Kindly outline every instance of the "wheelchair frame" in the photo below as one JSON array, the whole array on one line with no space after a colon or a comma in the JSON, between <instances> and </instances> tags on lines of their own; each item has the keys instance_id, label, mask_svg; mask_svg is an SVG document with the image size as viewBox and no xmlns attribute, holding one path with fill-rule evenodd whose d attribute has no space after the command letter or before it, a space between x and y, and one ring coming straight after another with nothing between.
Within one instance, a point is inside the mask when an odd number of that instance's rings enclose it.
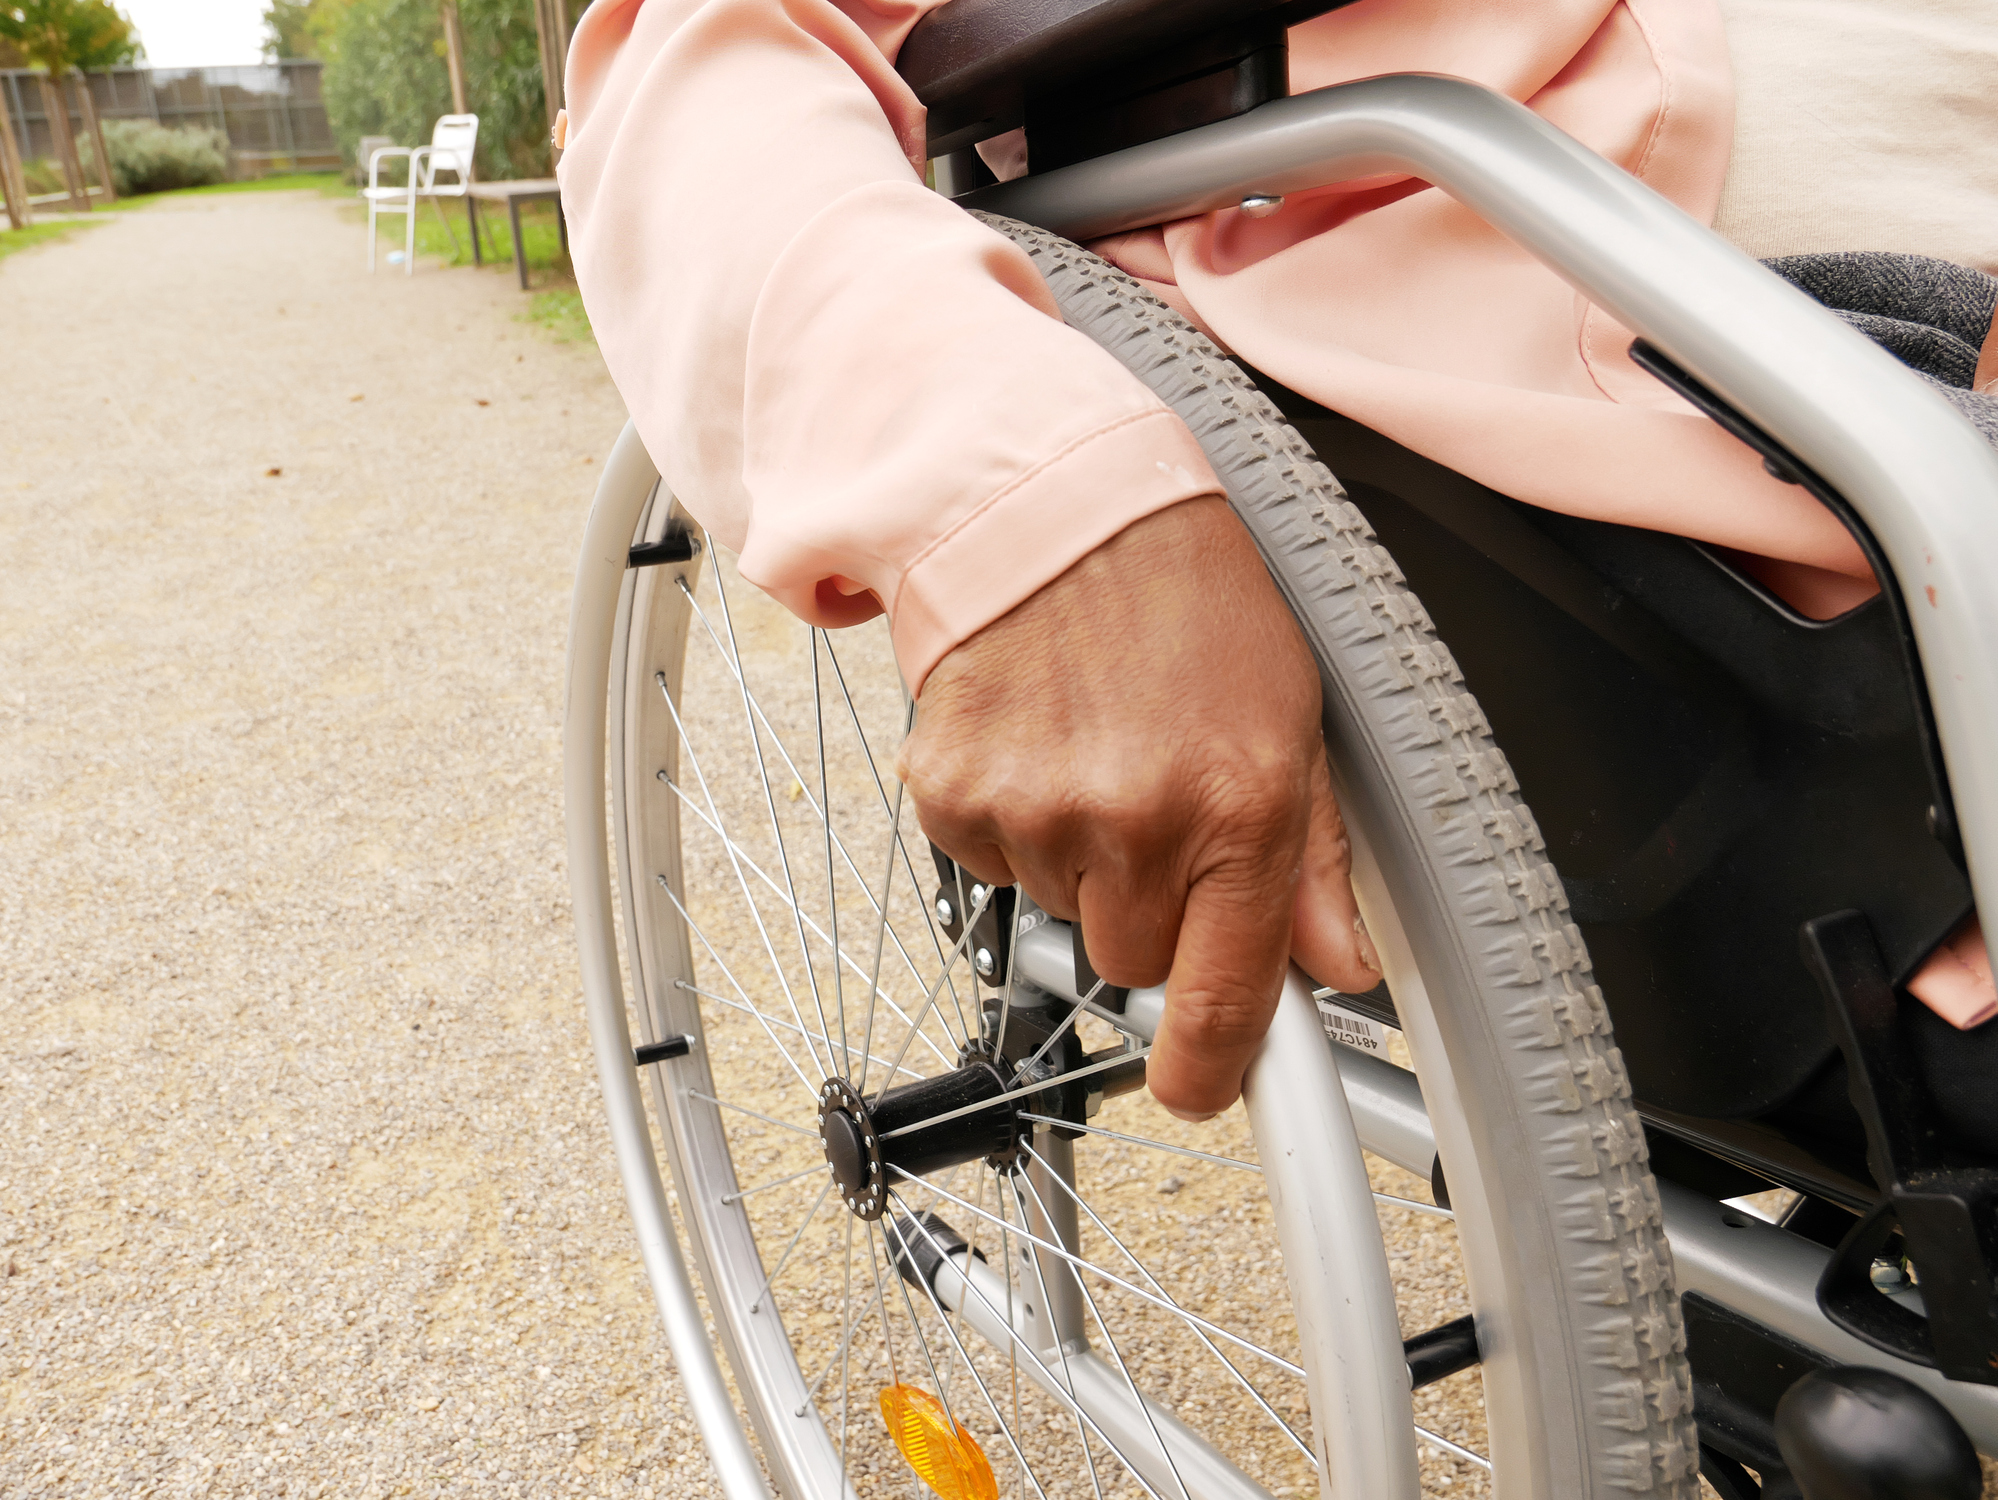
<instances>
[{"instance_id":1,"label":"wheelchair frame","mask_svg":"<svg viewBox=\"0 0 1998 1500\"><path fill-rule=\"evenodd\" d=\"M1273 100L1236 117L1030 178L974 191L957 202L1082 239L1378 173L1412 174L1443 189L1524 246L1730 408L1789 465L1845 497L1886 558L1881 585L1894 596L1919 655L1944 768L1936 818L1945 836L1956 828L1981 908L1998 912L1998 757L1978 750L1998 743L1998 611L1976 608L1981 582L1998 575L1998 453L1905 367L1659 196L1509 99L1460 79L1401 74ZM572 623L565 733L568 850L589 1017L613 1138L646 1265L697 1422L728 1495L768 1493L705 1328L652 1154L621 990L604 835L604 693L629 545L651 488L651 461L629 428L604 471L584 548ZM1941 1399L1983 1452L1998 1452L1998 1387L1967 1385L1868 1346L1827 1321L1814 1294L1830 1252L1664 1181L1659 1184L1682 1294L1699 1294L1834 1361L1888 1367ZM1389 1160L1427 1174L1435 1149L1413 1076L1343 1049L1337 1060L1362 1145Z\"/></svg>"}]
</instances>

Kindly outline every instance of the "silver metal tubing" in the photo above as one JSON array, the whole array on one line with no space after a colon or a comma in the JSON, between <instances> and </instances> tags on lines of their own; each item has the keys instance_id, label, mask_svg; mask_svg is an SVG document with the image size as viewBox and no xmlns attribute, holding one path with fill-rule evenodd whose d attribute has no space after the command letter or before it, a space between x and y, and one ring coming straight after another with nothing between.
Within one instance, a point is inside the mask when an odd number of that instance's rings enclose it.
<instances>
[{"instance_id":1,"label":"silver metal tubing","mask_svg":"<svg viewBox=\"0 0 1998 1500\"><path fill-rule=\"evenodd\" d=\"M1437 186L1489 221L1788 448L1849 500L1883 547L1905 596L1924 664L1976 894L1983 911L1998 912L1998 611L1987 603L1991 579L1998 576L1998 455L1960 415L1899 362L1648 188L1517 103L1463 79L1394 74L1272 101L1243 115L1077 165L981 190L956 201L1082 239L1385 172L1412 175Z\"/></svg>"},{"instance_id":2,"label":"silver metal tubing","mask_svg":"<svg viewBox=\"0 0 1998 1500\"><path fill-rule=\"evenodd\" d=\"M1312 996L1313 982L1293 965L1289 969L1271 1026L1243 1080L1243 1103L1258 1142L1288 1142L1288 1149L1259 1150L1299 1327L1299 1341L1310 1382L1321 1495L1413 1500L1419 1492L1410 1386L1382 1233L1353 1116Z\"/></svg>"},{"instance_id":3,"label":"silver metal tubing","mask_svg":"<svg viewBox=\"0 0 1998 1500\"><path fill-rule=\"evenodd\" d=\"M1803 1238L1663 1180L1659 1184L1677 1284L1682 1294L1698 1292L1843 1363L1890 1370L1922 1387L1949 1408L1982 1454L1998 1454L1998 1387L1950 1381L1937 1372L1894 1357L1865 1344L1831 1324L1819 1310L1814 1288L1832 1252Z\"/></svg>"},{"instance_id":4,"label":"silver metal tubing","mask_svg":"<svg viewBox=\"0 0 1998 1500\"><path fill-rule=\"evenodd\" d=\"M612 898L605 844L605 707L618 600L636 524L658 475L632 426L627 424L605 466L585 533L572 610L565 703L564 786L567 852L587 1016L612 1139L646 1270L703 1441L728 1500L763 1500L771 1493L726 1388L681 1252L651 1144L631 1043L612 925Z\"/></svg>"},{"instance_id":5,"label":"silver metal tubing","mask_svg":"<svg viewBox=\"0 0 1998 1500\"><path fill-rule=\"evenodd\" d=\"M1658 1184L1680 1293L1698 1292L1841 1363L1889 1369L1921 1385L1952 1411L1982 1453L1998 1453L1998 1388L1948 1381L1935 1371L1896 1358L1862 1343L1830 1323L1819 1309L1814 1289L1831 1252L1820 1245L1662 1179ZM1412 1171L1427 1172L1436 1152L1413 1076L1382 1060L1334 1046L1361 1143L1366 1149Z\"/></svg>"},{"instance_id":6,"label":"silver metal tubing","mask_svg":"<svg viewBox=\"0 0 1998 1500\"><path fill-rule=\"evenodd\" d=\"M1172 1412L1148 1398L1136 1397L1116 1367L1085 1347L1071 1347L1064 1363L1054 1351L1036 1344L1043 1328L1021 1288L1013 1289L1014 1328L1007 1328L1008 1289L1001 1275L987 1263L960 1252L937 1271L934 1287L939 1302L960 1316L995 1348L1004 1349L1016 1338L1030 1353L1020 1371L1064 1405L1071 1398L1098 1432L1155 1494L1178 1500L1182 1478L1194 1500L1271 1500L1265 1491ZM1169 1464L1160 1450L1161 1435L1173 1454Z\"/></svg>"}]
</instances>

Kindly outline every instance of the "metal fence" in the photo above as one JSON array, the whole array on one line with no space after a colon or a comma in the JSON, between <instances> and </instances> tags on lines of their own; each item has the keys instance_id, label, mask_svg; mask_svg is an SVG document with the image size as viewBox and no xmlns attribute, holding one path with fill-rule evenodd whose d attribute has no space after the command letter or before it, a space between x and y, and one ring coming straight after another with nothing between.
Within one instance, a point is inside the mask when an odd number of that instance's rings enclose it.
<instances>
[{"instance_id":1,"label":"metal fence","mask_svg":"<svg viewBox=\"0 0 1998 1500\"><path fill-rule=\"evenodd\" d=\"M253 66L172 69L137 67L117 68L85 75L98 115L103 119L152 119L168 127L207 126L223 131L229 139L234 175L247 178L282 169L337 167L342 164L321 97L321 64L316 61L293 61ZM0 105L9 110L25 160L56 156L39 75L27 70L0 70ZM84 127L73 76L63 90L73 130L81 137Z\"/></svg>"}]
</instances>

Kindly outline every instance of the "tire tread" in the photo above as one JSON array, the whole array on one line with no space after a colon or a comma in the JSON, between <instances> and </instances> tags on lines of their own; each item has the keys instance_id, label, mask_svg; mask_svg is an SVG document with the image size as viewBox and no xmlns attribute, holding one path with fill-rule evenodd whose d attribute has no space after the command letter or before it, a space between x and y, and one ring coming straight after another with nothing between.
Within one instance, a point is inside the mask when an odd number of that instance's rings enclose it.
<instances>
[{"instance_id":1,"label":"tire tread","mask_svg":"<svg viewBox=\"0 0 1998 1500\"><path fill-rule=\"evenodd\" d=\"M1433 810L1424 843L1437 878L1448 882L1465 935L1482 960L1514 1086L1537 1127L1536 1148L1580 1340L1573 1356L1587 1363L1588 1437L1597 1483L1608 1490L1690 1499L1698 1493L1698 1450L1683 1326L1656 1188L1626 1069L1564 888L1515 776L1449 649L1391 556L1337 481L1263 393L1213 343L1131 278L1078 246L1025 224L979 213L978 218L1025 250L1048 282L1067 322L1106 348L1187 421L1313 634L1353 659L1352 684L1372 701L1395 772L1414 804Z\"/></svg>"}]
</instances>

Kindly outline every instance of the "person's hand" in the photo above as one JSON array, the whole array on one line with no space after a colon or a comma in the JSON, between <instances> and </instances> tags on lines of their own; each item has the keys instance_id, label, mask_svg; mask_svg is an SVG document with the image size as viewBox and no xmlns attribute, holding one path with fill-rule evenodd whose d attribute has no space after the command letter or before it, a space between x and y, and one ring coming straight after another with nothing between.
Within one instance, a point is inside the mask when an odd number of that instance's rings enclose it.
<instances>
[{"instance_id":1,"label":"person's hand","mask_svg":"<svg viewBox=\"0 0 1998 1500\"><path fill-rule=\"evenodd\" d=\"M1092 968L1119 987L1168 983L1165 1012L1146 1071L1153 1095L1181 1118L1204 1118L1229 1106L1272 1015L1289 957L1325 985L1363 992L1380 978L1349 884L1349 848L1325 767L1316 664L1245 530L1220 498L1183 502L1133 525L947 655L927 677L899 765L927 835L982 882L1020 885L1053 916L1081 921Z\"/></svg>"}]
</instances>

